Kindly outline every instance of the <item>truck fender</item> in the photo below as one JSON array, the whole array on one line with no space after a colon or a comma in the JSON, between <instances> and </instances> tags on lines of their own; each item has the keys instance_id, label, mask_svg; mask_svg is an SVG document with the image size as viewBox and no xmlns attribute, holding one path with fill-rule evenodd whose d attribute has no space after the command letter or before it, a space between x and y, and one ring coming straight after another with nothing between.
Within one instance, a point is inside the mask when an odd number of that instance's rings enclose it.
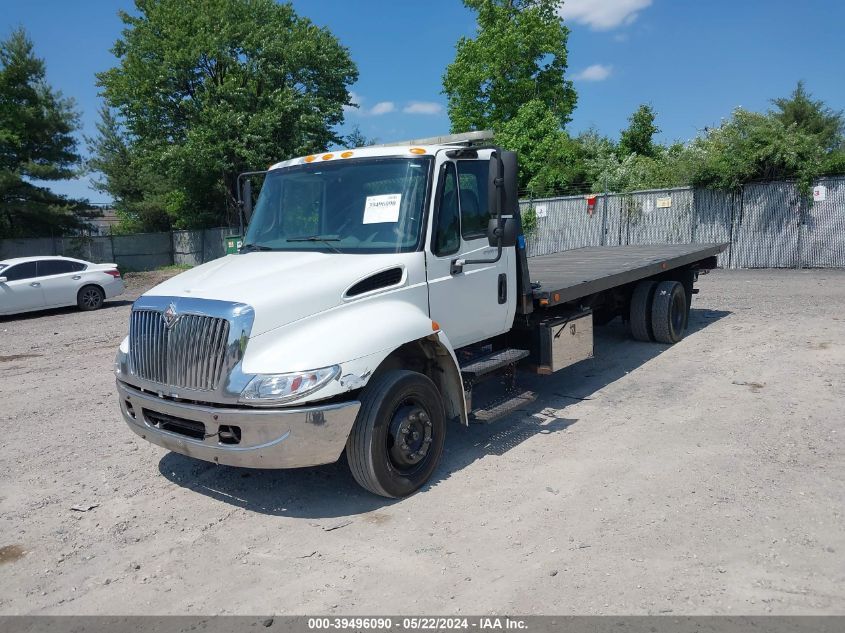
<instances>
[{"instance_id":1,"label":"truck fender","mask_svg":"<svg viewBox=\"0 0 845 633\"><path fill-rule=\"evenodd\" d=\"M459 363L447 336L442 331L438 331L436 335L438 343L438 363L443 375L442 382L435 381L442 395L449 419L457 418L465 427L469 425L467 402Z\"/></svg>"},{"instance_id":2,"label":"truck fender","mask_svg":"<svg viewBox=\"0 0 845 633\"><path fill-rule=\"evenodd\" d=\"M418 289L408 289L401 297L379 296L367 300L348 303L251 338L247 345L241 370L246 374L272 374L311 370L337 365L341 368L338 378L298 404L329 398L364 388L376 372L394 368L413 369L426 372L442 392L447 415L466 423L467 416L459 367L452 346L447 337L420 306L427 306L427 289L423 285ZM408 297L408 292L419 292L420 297Z\"/></svg>"},{"instance_id":3,"label":"truck fender","mask_svg":"<svg viewBox=\"0 0 845 633\"><path fill-rule=\"evenodd\" d=\"M433 381L441 395L447 419L455 420L465 425L468 425L468 413L460 368L452 346L445 333L439 330L429 335L402 345L385 356L374 373L374 376L394 369L410 369L426 375Z\"/></svg>"}]
</instances>

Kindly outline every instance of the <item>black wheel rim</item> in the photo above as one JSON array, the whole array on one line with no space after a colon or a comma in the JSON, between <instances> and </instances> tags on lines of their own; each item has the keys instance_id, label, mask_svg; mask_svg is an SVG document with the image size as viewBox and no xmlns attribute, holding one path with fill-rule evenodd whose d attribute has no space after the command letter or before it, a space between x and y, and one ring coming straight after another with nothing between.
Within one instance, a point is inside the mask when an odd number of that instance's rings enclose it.
<instances>
[{"instance_id":1,"label":"black wheel rim","mask_svg":"<svg viewBox=\"0 0 845 633\"><path fill-rule=\"evenodd\" d=\"M411 396L405 399L395 408L390 421L387 438L387 454L392 467L403 475L412 475L425 467L431 455L431 445L435 438L430 412L416 397Z\"/></svg>"},{"instance_id":2,"label":"black wheel rim","mask_svg":"<svg viewBox=\"0 0 845 633\"><path fill-rule=\"evenodd\" d=\"M89 289L84 291L82 297L82 301L85 306L89 308L95 308L99 306L101 299L99 292L93 289Z\"/></svg>"},{"instance_id":3,"label":"black wheel rim","mask_svg":"<svg viewBox=\"0 0 845 633\"><path fill-rule=\"evenodd\" d=\"M670 318L673 331L679 333L683 330L685 307L685 300L681 293L674 293L672 300L672 308Z\"/></svg>"}]
</instances>

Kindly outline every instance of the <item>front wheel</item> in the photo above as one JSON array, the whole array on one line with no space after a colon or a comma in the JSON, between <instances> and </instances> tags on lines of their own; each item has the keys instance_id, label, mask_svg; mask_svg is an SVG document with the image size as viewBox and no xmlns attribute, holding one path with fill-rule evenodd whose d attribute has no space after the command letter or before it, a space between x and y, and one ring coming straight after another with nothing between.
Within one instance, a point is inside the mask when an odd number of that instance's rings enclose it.
<instances>
[{"instance_id":1,"label":"front wheel","mask_svg":"<svg viewBox=\"0 0 845 633\"><path fill-rule=\"evenodd\" d=\"M77 297L77 304L80 310L87 311L96 310L102 307L105 297L104 292L98 286L85 286L79 290Z\"/></svg>"},{"instance_id":2,"label":"front wheel","mask_svg":"<svg viewBox=\"0 0 845 633\"><path fill-rule=\"evenodd\" d=\"M437 466L442 455L445 437L445 416L439 391L427 376L407 370L393 370L378 377L366 386L359 412L346 446L347 457L353 477L364 488L375 494L392 498L404 497L419 489L430 477Z\"/></svg>"}]
</instances>

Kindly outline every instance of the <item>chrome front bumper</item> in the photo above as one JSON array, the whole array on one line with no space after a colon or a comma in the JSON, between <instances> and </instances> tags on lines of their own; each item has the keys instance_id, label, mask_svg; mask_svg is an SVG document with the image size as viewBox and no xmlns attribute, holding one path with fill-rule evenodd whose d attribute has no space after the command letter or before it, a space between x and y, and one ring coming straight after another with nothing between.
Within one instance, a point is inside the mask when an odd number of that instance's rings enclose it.
<instances>
[{"instance_id":1,"label":"chrome front bumper","mask_svg":"<svg viewBox=\"0 0 845 633\"><path fill-rule=\"evenodd\" d=\"M225 465L253 468L290 468L312 466L335 462L340 457L360 407L360 402L356 401L320 406L269 409L213 407L167 400L141 391L118 380L117 386L121 411L130 429L144 439L172 451L199 459ZM198 423L204 425L204 437L200 439L159 427L163 416L171 416L176 423L199 429ZM221 427L238 427L240 434L238 443L222 443L219 434Z\"/></svg>"}]
</instances>

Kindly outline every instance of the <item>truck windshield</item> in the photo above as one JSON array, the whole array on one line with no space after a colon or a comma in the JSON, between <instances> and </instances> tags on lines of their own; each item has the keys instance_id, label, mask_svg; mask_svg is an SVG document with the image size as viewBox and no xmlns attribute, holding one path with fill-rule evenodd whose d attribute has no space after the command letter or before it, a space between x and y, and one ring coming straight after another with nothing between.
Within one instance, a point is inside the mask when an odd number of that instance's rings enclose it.
<instances>
[{"instance_id":1,"label":"truck windshield","mask_svg":"<svg viewBox=\"0 0 845 633\"><path fill-rule=\"evenodd\" d=\"M406 252L415 250L420 242L429 169L431 159L423 157L410 159L396 158L358 159L296 166L272 171L267 174L245 237L242 251L261 250L312 250L347 253L373 253Z\"/></svg>"}]
</instances>

